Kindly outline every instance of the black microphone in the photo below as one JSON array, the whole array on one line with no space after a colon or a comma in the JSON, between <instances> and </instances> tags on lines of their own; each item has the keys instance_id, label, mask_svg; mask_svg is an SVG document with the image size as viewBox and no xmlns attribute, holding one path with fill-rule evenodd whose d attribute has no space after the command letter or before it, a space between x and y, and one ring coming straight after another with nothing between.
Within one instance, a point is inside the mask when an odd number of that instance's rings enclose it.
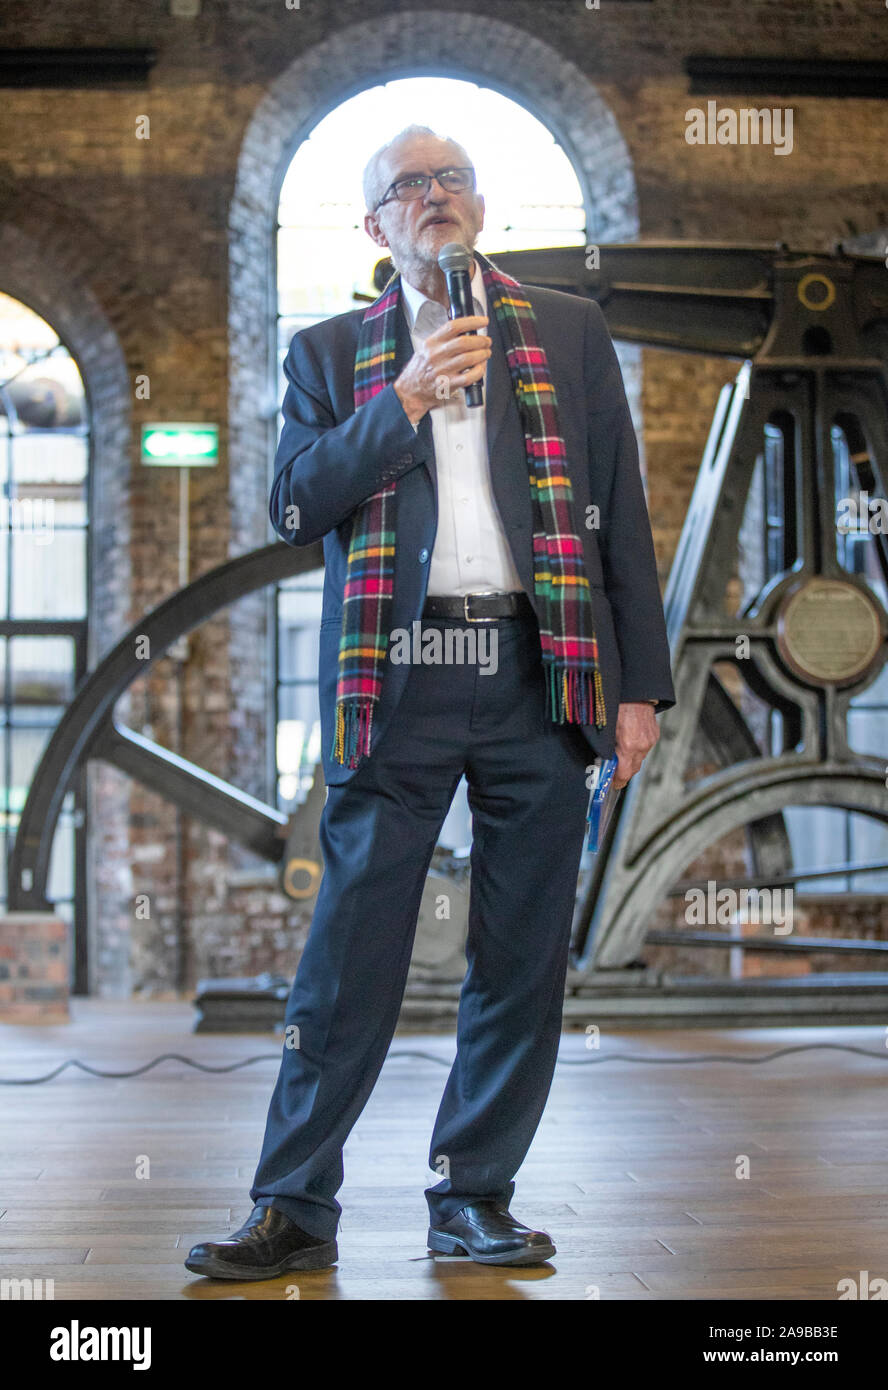
<instances>
[{"instance_id":1,"label":"black microphone","mask_svg":"<svg viewBox=\"0 0 888 1390\"><path fill-rule=\"evenodd\" d=\"M449 318L475 315L470 276L472 257L465 245L454 242L445 245L440 251L437 258L439 266L445 276L450 304ZM483 385L479 380L464 388L466 403L469 407L480 407L483 402ZM477 330L472 330L472 336L477 335Z\"/></svg>"}]
</instances>

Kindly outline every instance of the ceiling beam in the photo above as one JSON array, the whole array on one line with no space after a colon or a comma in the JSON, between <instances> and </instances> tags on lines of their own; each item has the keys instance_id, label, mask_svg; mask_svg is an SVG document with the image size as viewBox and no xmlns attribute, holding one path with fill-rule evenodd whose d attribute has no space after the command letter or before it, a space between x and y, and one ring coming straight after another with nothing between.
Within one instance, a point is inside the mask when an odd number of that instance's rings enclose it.
<instances>
[{"instance_id":1,"label":"ceiling beam","mask_svg":"<svg viewBox=\"0 0 888 1390\"><path fill-rule=\"evenodd\" d=\"M690 79L690 93L694 95L752 95L881 98L888 96L888 62L838 59L724 56L690 55L684 60L684 69Z\"/></svg>"},{"instance_id":2,"label":"ceiling beam","mask_svg":"<svg viewBox=\"0 0 888 1390\"><path fill-rule=\"evenodd\" d=\"M145 86L157 56L157 50L150 48L34 48L0 49L0 88L99 88L113 86Z\"/></svg>"}]
</instances>

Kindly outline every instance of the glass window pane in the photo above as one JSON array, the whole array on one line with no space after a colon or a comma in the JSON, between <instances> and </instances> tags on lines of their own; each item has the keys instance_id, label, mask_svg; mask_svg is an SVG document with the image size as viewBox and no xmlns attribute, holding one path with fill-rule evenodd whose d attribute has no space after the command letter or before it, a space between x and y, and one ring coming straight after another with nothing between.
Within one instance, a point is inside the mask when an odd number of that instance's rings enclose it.
<instances>
[{"instance_id":1,"label":"glass window pane","mask_svg":"<svg viewBox=\"0 0 888 1390\"><path fill-rule=\"evenodd\" d=\"M82 485L86 477L88 461L88 444L84 434L58 430L35 430L14 435L12 478L17 489L30 485L64 484L70 486Z\"/></svg>"},{"instance_id":2,"label":"glass window pane","mask_svg":"<svg viewBox=\"0 0 888 1390\"><path fill-rule=\"evenodd\" d=\"M863 706L884 706L888 709L888 665L886 665L872 683L864 690L853 696L850 702L852 707Z\"/></svg>"},{"instance_id":3,"label":"glass window pane","mask_svg":"<svg viewBox=\"0 0 888 1390\"><path fill-rule=\"evenodd\" d=\"M69 817L63 815L59 819L54 837L47 882L47 897L54 902L59 899L71 899L74 895L74 828Z\"/></svg>"},{"instance_id":4,"label":"glass window pane","mask_svg":"<svg viewBox=\"0 0 888 1390\"><path fill-rule=\"evenodd\" d=\"M85 485L81 483L65 484L54 483L49 485L20 485L9 506L10 528L13 532L39 532L41 537L40 543L45 545L51 544L52 536L58 531L77 527L84 528L87 522Z\"/></svg>"},{"instance_id":5,"label":"glass window pane","mask_svg":"<svg viewBox=\"0 0 888 1390\"><path fill-rule=\"evenodd\" d=\"M52 732L52 727L30 727L26 725L14 725L10 732L11 784L9 791L9 808L16 817L23 807L34 772Z\"/></svg>"},{"instance_id":6,"label":"glass window pane","mask_svg":"<svg viewBox=\"0 0 888 1390\"><path fill-rule=\"evenodd\" d=\"M10 666L9 681L11 688L11 697L18 705L63 706L68 704L73 694L75 649L73 640L65 637L39 637L23 636L12 639L10 646ZM21 718L21 710L16 713Z\"/></svg>"},{"instance_id":7,"label":"glass window pane","mask_svg":"<svg viewBox=\"0 0 888 1390\"><path fill-rule=\"evenodd\" d=\"M783 811L791 846L793 863L800 868L824 869L847 863L846 837L848 814L839 808L790 806ZM796 892L835 893L845 891L849 884L844 874L830 878L800 879L796 885Z\"/></svg>"},{"instance_id":8,"label":"glass window pane","mask_svg":"<svg viewBox=\"0 0 888 1390\"><path fill-rule=\"evenodd\" d=\"M318 663L318 628L292 627L282 626L279 639L280 677L281 681L295 681L316 683Z\"/></svg>"},{"instance_id":9,"label":"glass window pane","mask_svg":"<svg viewBox=\"0 0 888 1390\"><path fill-rule=\"evenodd\" d=\"M279 691L279 714L276 743L277 765L279 773L278 790L281 806L285 809L300 802L312 784L316 766L321 760L321 735L317 683L307 685L281 687Z\"/></svg>"},{"instance_id":10,"label":"glass window pane","mask_svg":"<svg viewBox=\"0 0 888 1390\"><path fill-rule=\"evenodd\" d=\"M64 710L60 707L26 702L19 705L12 706L10 723L13 728L46 729L51 733L61 717Z\"/></svg>"},{"instance_id":11,"label":"glass window pane","mask_svg":"<svg viewBox=\"0 0 888 1390\"><path fill-rule=\"evenodd\" d=\"M306 680L316 684L318 664L318 635L321 617L323 570L315 570L285 581L278 589L278 671L280 680Z\"/></svg>"},{"instance_id":12,"label":"glass window pane","mask_svg":"<svg viewBox=\"0 0 888 1390\"><path fill-rule=\"evenodd\" d=\"M83 530L67 531L57 530L50 524L49 530L17 531L11 536L12 550L12 618L78 618L84 616L86 609L86 538Z\"/></svg>"},{"instance_id":13,"label":"glass window pane","mask_svg":"<svg viewBox=\"0 0 888 1390\"><path fill-rule=\"evenodd\" d=\"M881 710L855 710L852 705L848 717L848 734L849 744L853 751L883 757L888 746L888 708Z\"/></svg>"},{"instance_id":14,"label":"glass window pane","mask_svg":"<svg viewBox=\"0 0 888 1390\"><path fill-rule=\"evenodd\" d=\"M852 856L855 861L871 863L888 863L888 826L869 816L850 815ZM857 874L852 877L852 887L854 892L884 894L888 889L888 870Z\"/></svg>"}]
</instances>

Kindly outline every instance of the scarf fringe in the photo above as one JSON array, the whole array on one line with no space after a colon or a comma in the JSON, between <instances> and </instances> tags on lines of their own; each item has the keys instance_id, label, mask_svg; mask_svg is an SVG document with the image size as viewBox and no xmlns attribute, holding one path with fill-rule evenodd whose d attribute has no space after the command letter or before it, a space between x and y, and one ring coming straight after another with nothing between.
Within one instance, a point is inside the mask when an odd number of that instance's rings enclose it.
<instances>
[{"instance_id":1,"label":"scarf fringe","mask_svg":"<svg viewBox=\"0 0 888 1390\"><path fill-rule=\"evenodd\" d=\"M353 698L337 704L333 746L331 755L333 759L352 768L356 768L361 757L369 755L372 732L373 700Z\"/></svg>"},{"instance_id":2,"label":"scarf fringe","mask_svg":"<svg viewBox=\"0 0 888 1390\"><path fill-rule=\"evenodd\" d=\"M583 672L549 661L546 683L546 703L548 716L555 722L562 724L566 722L604 727L606 720L603 685L600 671Z\"/></svg>"}]
</instances>

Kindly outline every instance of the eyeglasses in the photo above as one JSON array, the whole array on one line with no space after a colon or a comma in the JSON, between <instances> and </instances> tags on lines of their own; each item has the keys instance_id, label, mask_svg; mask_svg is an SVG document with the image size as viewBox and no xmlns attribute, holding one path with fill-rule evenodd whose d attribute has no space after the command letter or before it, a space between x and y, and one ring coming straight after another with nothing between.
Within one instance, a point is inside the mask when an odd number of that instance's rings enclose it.
<instances>
[{"instance_id":1,"label":"eyeglasses","mask_svg":"<svg viewBox=\"0 0 888 1390\"><path fill-rule=\"evenodd\" d=\"M470 166L445 168L430 174L411 174L400 178L391 184L380 201L375 205L374 212L385 203L391 201L393 197L402 202L408 202L425 196L430 189L433 178L448 192L459 192L475 187L475 170Z\"/></svg>"}]
</instances>

